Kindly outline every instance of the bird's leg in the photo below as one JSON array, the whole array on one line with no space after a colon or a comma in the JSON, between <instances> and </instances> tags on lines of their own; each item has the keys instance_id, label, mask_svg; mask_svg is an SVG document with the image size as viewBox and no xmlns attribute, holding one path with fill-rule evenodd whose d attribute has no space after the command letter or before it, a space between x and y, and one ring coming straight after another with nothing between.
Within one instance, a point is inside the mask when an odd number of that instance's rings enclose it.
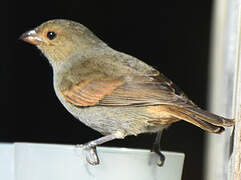
<instances>
[{"instance_id":1,"label":"bird's leg","mask_svg":"<svg viewBox=\"0 0 241 180\"><path fill-rule=\"evenodd\" d=\"M119 139L124 138L124 134L121 132L116 132L116 133L104 136L95 140L94 140L82 145L79 145L77 146L86 150L90 150L91 160L87 157L86 158L87 162L92 165L97 165L99 164L99 160L96 149L96 146L104 143L115 139Z\"/></svg>"},{"instance_id":2,"label":"bird's leg","mask_svg":"<svg viewBox=\"0 0 241 180\"><path fill-rule=\"evenodd\" d=\"M161 150L160 146L160 142L162 133L162 131L158 131L154 142L153 144L152 151L156 153L160 158L160 163L159 161L158 166L160 166L160 167L164 165L165 157L161 152L160 150Z\"/></svg>"}]
</instances>

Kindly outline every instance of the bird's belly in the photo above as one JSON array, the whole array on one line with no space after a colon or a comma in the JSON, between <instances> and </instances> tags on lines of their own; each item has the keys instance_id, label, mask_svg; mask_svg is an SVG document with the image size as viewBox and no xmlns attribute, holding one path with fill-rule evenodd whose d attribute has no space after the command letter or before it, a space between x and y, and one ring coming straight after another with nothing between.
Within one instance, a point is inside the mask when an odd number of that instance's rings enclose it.
<instances>
[{"instance_id":1,"label":"bird's belly","mask_svg":"<svg viewBox=\"0 0 241 180\"><path fill-rule=\"evenodd\" d=\"M144 116L143 116L137 112L136 111L136 106L135 109L128 107L105 107L101 106L87 107L72 107L74 106L69 107L68 104L66 107L69 112L83 123L88 126L97 131L103 134L110 134L119 131L125 132L126 135L136 135L142 133L148 132L157 131L156 129L160 129L160 128L156 126L152 128L152 127L149 122L148 124L149 118ZM137 108L140 109L140 107Z\"/></svg>"}]
</instances>

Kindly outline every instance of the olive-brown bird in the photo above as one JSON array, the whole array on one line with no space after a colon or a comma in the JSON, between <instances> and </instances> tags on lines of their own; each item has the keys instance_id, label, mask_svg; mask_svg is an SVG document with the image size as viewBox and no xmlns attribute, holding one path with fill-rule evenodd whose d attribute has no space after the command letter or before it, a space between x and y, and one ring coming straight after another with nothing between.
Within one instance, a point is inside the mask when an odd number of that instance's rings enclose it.
<instances>
[{"instance_id":1,"label":"olive-brown bird","mask_svg":"<svg viewBox=\"0 0 241 180\"><path fill-rule=\"evenodd\" d=\"M101 133L105 136L93 141L86 143L82 147L91 151L93 155L91 159L87 160L92 164L98 164L99 162L95 147L110 140L124 138L129 135L137 135L143 133L158 133L152 149L160 156L161 161L159 165L163 164L165 158L160 151L160 139L162 130L166 128L171 124L180 120L184 120L212 133L220 133L225 129L221 126L232 126L235 122L231 119L227 119L208 112L201 109L185 96L183 92L171 81L152 67L132 56L117 51L111 48L84 26L78 23L68 20L55 19L45 22L36 28L23 34L21 39L38 47L47 58L52 66L54 74L54 88L58 98L68 111L75 117L88 126Z\"/></svg>"}]
</instances>

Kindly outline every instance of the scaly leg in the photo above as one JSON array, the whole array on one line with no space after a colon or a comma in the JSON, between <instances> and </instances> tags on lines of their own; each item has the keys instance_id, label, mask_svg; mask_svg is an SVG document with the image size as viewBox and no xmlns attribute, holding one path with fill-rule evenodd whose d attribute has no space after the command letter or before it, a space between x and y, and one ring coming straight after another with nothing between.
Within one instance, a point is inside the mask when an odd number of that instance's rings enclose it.
<instances>
[{"instance_id":1,"label":"scaly leg","mask_svg":"<svg viewBox=\"0 0 241 180\"><path fill-rule=\"evenodd\" d=\"M152 151L156 153L160 158L160 163L156 164L161 167L162 166L163 166L165 161L165 157L161 152L160 143L161 139L162 131L158 131L154 142L153 144Z\"/></svg>"}]
</instances>

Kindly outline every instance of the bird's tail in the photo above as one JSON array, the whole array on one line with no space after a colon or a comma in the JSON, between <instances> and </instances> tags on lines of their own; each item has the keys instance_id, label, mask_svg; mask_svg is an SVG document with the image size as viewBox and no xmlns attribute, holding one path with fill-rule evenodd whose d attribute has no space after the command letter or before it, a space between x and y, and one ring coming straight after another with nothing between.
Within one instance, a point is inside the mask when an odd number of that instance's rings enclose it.
<instances>
[{"instance_id":1,"label":"bird's tail","mask_svg":"<svg viewBox=\"0 0 241 180\"><path fill-rule=\"evenodd\" d=\"M211 113L194 106L192 107L186 107L170 106L166 106L167 109L168 107L168 111L173 117L184 120L201 128L209 132L216 133L220 133L224 131L224 127L222 126L230 126L234 125L234 119L228 119Z\"/></svg>"}]
</instances>

